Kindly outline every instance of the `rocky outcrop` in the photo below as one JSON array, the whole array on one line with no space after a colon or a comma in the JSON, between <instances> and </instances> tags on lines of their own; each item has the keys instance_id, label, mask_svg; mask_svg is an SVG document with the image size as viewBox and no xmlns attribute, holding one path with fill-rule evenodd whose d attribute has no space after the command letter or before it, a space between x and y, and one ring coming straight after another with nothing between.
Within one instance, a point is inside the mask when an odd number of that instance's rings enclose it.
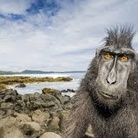
<instances>
[{"instance_id":1,"label":"rocky outcrop","mask_svg":"<svg viewBox=\"0 0 138 138\"><path fill-rule=\"evenodd\" d=\"M50 88L44 88L43 90L42 88L42 93L47 94L53 94L57 92L58 92L58 90Z\"/></svg>"},{"instance_id":2,"label":"rocky outcrop","mask_svg":"<svg viewBox=\"0 0 138 138\"><path fill-rule=\"evenodd\" d=\"M44 138L60 138L59 134L62 132L65 120L66 117L71 107L71 101L70 103L71 98L68 96L63 96L60 91L54 92L46 92L30 94L21 95L15 90L11 89L7 89L5 90L1 90L0 93L0 138L10 138L11 136L14 138L35 138L39 137ZM54 133L47 133L49 132L56 132Z\"/></svg>"},{"instance_id":3,"label":"rocky outcrop","mask_svg":"<svg viewBox=\"0 0 138 138\"><path fill-rule=\"evenodd\" d=\"M71 97L67 96L66 94L64 97L60 91L48 92L46 92L30 94L21 95L15 90L11 89L7 89L5 90L0 90L0 138L53 138L61 138L60 135L62 132L65 126L65 120L67 119L71 109L72 105L71 101ZM93 136L88 131L88 134L89 138Z\"/></svg>"}]
</instances>

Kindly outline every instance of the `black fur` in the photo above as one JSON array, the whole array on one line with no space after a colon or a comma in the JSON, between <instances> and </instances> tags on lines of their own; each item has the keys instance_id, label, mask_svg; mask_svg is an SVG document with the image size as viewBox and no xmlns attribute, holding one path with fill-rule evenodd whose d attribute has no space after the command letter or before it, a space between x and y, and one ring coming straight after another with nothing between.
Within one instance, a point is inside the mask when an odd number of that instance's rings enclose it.
<instances>
[{"instance_id":1,"label":"black fur","mask_svg":"<svg viewBox=\"0 0 138 138\"><path fill-rule=\"evenodd\" d=\"M96 89L95 82L98 72L98 64L97 57L95 57L92 61L84 79L82 81L79 89L74 97L75 102L71 111L68 122L67 123L67 127L63 135L63 138L84 138L85 132L88 126L88 124L91 124L94 132L95 138L138 138L138 71L136 68L129 76L128 82L127 91L120 99L112 108L105 105L98 100L96 94ZM126 27L119 29L118 28L114 30L109 30L108 33L108 38L107 36L105 40L106 40L105 45L114 45L123 46L132 49L131 44L132 39L134 34L130 28L124 28Z\"/></svg>"},{"instance_id":2,"label":"black fur","mask_svg":"<svg viewBox=\"0 0 138 138\"><path fill-rule=\"evenodd\" d=\"M132 40L135 34L134 30L133 32L133 27L132 27L120 26L122 27L117 27L113 29L107 29L107 32L108 36L104 38L105 42L105 46L113 45L119 48L124 47L133 49L132 48Z\"/></svg>"}]
</instances>

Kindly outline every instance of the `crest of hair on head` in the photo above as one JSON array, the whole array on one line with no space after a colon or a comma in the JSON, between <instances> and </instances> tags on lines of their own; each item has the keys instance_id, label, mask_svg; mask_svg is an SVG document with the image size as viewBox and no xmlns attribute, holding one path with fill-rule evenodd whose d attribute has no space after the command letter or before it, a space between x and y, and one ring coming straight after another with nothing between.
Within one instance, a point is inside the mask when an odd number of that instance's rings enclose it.
<instances>
[{"instance_id":1,"label":"crest of hair on head","mask_svg":"<svg viewBox=\"0 0 138 138\"><path fill-rule=\"evenodd\" d=\"M135 30L134 32L133 27L121 26L120 27L116 27L112 29L106 29L107 31L107 37L104 38L105 43L103 44L106 46L108 46L113 45L117 47L115 48L120 48L122 47L127 48L131 48L132 50L131 42L132 44L132 40L135 34Z\"/></svg>"}]
</instances>

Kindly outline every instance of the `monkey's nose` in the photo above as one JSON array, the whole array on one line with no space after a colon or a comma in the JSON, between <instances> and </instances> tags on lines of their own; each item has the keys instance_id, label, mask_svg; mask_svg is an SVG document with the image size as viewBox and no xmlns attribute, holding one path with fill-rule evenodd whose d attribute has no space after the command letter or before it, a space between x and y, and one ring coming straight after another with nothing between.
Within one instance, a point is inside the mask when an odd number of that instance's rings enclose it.
<instances>
[{"instance_id":1,"label":"monkey's nose","mask_svg":"<svg viewBox=\"0 0 138 138\"><path fill-rule=\"evenodd\" d=\"M111 86L111 84L115 84L116 82L116 73L112 72L110 72L107 78L107 84L108 82Z\"/></svg>"},{"instance_id":2,"label":"monkey's nose","mask_svg":"<svg viewBox=\"0 0 138 138\"><path fill-rule=\"evenodd\" d=\"M116 82L117 81L113 81L108 79L106 80L108 84L109 82L110 86L111 84L115 84Z\"/></svg>"}]
</instances>

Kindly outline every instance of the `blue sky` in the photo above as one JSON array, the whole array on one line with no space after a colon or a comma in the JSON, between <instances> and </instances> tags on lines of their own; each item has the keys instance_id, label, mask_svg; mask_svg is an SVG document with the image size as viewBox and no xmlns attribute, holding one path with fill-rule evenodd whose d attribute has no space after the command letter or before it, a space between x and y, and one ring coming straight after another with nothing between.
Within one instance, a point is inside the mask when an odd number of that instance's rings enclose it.
<instances>
[{"instance_id":1,"label":"blue sky","mask_svg":"<svg viewBox=\"0 0 138 138\"><path fill-rule=\"evenodd\" d=\"M136 31L138 31L138 1L136 0L107 0L109 1L101 0L96 1L92 0L0 0L0 66L0 70L4 70L21 71L27 69L41 70L48 71L59 71L82 70L86 70L90 62L94 55L96 49L102 46L101 40L107 35L105 29L108 28L114 27L118 25L133 25ZM134 39L133 44L134 48L138 51L138 35L136 35Z\"/></svg>"}]
</instances>

